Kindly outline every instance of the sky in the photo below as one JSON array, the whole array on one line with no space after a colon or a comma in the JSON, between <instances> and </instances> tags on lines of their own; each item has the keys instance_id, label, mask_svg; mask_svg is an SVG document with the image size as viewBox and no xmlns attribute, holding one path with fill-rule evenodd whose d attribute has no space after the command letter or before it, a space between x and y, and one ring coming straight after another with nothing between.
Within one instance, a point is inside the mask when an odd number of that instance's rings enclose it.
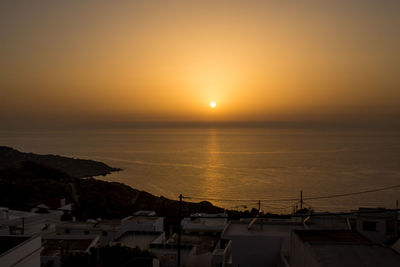
<instances>
[{"instance_id":1,"label":"sky","mask_svg":"<svg viewBox=\"0 0 400 267\"><path fill-rule=\"evenodd\" d=\"M374 1L368 0L348 1L165 1L24 1L2 0L0 4L0 125L76 123L81 124L104 123L157 122L294 122L398 123L400 118L400 1ZM217 103L215 108L210 107L211 102Z\"/></svg>"}]
</instances>

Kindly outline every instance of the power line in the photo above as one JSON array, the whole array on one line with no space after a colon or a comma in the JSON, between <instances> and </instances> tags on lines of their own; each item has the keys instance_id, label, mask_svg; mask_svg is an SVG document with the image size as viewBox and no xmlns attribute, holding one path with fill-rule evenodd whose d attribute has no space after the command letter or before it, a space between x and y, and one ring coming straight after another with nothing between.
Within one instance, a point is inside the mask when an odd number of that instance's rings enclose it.
<instances>
[{"instance_id":1,"label":"power line","mask_svg":"<svg viewBox=\"0 0 400 267\"><path fill-rule=\"evenodd\" d=\"M392 189L399 188L400 186L400 185L393 185L395 186L391 186L380 188L368 190L355 192L351 193L338 194L323 196L316 197L312 197L304 198L306 200L326 199L330 198L343 197L355 195L377 192Z\"/></svg>"},{"instance_id":2,"label":"power line","mask_svg":"<svg viewBox=\"0 0 400 267\"><path fill-rule=\"evenodd\" d=\"M298 201L298 198L292 198L270 199L236 199L214 198L198 197L188 196L184 196L183 199L204 200L216 201L227 202L233 201L236 202L253 202L262 201L273 202ZM400 188L400 185L392 185L394 186L390 186L379 188L355 192L339 194L335 194L322 196L308 197L303 198L303 200L311 200L326 199L333 198L350 196L370 193L388 190L398 188Z\"/></svg>"},{"instance_id":3,"label":"power line","mask_svg":"<svg viewBox=\"0 0 400 267\"><path fill-rule=\"evenodd\" d=\"M185 196L184 199L203 200L217 201L226 202L234 201L235 202L252 202L256 203L260 200L261 201L272 201L270 202L277 201L295 201L299 199L297 198L278 199L229 199L219 198L215 198L199 197Z\"/></svg>"}]
</instances>

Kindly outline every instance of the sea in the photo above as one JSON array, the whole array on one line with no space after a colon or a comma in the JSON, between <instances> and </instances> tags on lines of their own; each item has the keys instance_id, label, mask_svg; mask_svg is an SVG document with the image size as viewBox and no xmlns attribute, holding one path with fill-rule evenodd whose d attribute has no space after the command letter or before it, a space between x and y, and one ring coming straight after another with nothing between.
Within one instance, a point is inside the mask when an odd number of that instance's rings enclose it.
<instances>
[{"instance_id":1,"label":"sea","mask_svg":"<svg viewBox=\"0 0 400 267\"><path fill-rule=\"evenodd\" d=\"M323 129L315 128L221 127L210 126L198 127L169 127L140 127L51 130L46 129L28 130L0 130L0 145L10 146L21 151L43 154L53 154L99 161L124 170L96 178L104 180L123 183L132 187L155 195L177 200L181 193L187 201L199 202L207 201L227 209L242 210L261 207L263 211L283 214L292 212L295 207L300 207L301 191L303 196L303 207L321 211L347 211L363 207L377 207L396 208L396 201L400 199L400 187L385 190L375 191L386 187L400 185L400 131L392 130ZM369 193L353 194L370 190L374 191Z\"/></svg>"}]
</instances>

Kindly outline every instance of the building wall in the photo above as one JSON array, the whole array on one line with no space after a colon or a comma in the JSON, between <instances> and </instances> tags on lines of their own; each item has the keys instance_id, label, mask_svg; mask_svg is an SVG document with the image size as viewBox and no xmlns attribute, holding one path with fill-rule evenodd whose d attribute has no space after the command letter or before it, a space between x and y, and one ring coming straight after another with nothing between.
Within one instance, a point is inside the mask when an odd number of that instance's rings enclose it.
<instances>
[{"instance_id":1,"label":"building wall","mask_svg":"<svg viewBox=\"0 0 400 267\"><path fill-rule=\"evenodd\" d=\"M160 265L162 267L177 267L177 249L172 249L154 248L150 248L149 251L155 255L159 259ZM195 248L194 248L190 250L186 249L182 249L181 252L181 266L189 266L188 263L188 259L193 256L195 252Z\"/></svg>"},{"instance_id":2,"label":"building wall","mask_svg":"<svg viewBox=\"0 0 400 267\"><path fill-rule=\"evenodd\" d=\"M281 241L282 237L276 236L238 236L230 238L232 242L231 244L232 248L232 267L247 266L261 267L268 266L275 266L276 262L280 256L281 246Z\"/></svg>"},{"instance_id":3,"label":"building wall","mask_svg":"<svg viewBox=\"0 0 400 267\"><path fill-rule=\"evenodd\" d=\"M164 218L161 218L161 217L156 220L151 219L147 221L146 220L138 221L131 220L132 216L126 218L121 221L121 233L124 233L128 231L146 231L163 232L164 230Z\"/></svg>"},{"instance_id":4,"label":"building wall","mask_svg":"<svg viewBox=\"0 0 400 267\"><path fill-rule=\"evenodd\" d=\"M107 229L89 229L91 228L83 229L72 229L67 226L69 225L64 225L62 226L57 226L56 233L58 235L80 235L99 236L99 245L102 246L108 245L110 242L119 236L119 230L117 229L113 230Z\"/></svg>"},{"instance_id":5,"label":"building wall","mask_svg":"<svg viewBox=\"0 0 400 267\"><path fill-rule=\"evenodd\" d=\"M191 267L202 267L211 266L212 258L212 253L210 252L205 252L207 253L198 254L194 253L193 255L189 255L188 257L188 261L186 266Z\"/></svg>"},{"instance_id":6,"label":"building wall","mask_svg":"<svg viewBox=\"0 0 400 267\"><path fill-rule=\"evenodd\" d=\"M55 267L61 267L62 263L61 262L61 257L59 256L49 257L51 256L41 256L41 262L42 266L45 266L51 262L53 264L50 266Z\"/></svg>"},{"instance_id":7,"label":"building wall","mask_svg":"<svg viewBox=\"0 0 400 267\"><path fill-rule=\"evenodd\" d=\"M303 243L301 239L293 232L292 233L291 243L290 258L290 266L293 267L320 267L313 252L311 248L307 243Z\"/></svg>"},{"instance_id":8,"label":"building wall","mask_svg":"<svg viewBox=\"0 0 400 267\"><path fill-rule=\"evenodd\" d=\"M367 217L363 218L363 217L357 219L357 231L372 241L379 243L383 243L388 241L389 239L397 236L397 223L395 219L385 218L379 219L369 218ZM364 223L374 223L376 227L375 226L375 230L368 230L364 228ZM393 230L395 230L391 233L387 233L387 223L392 223L393 225Z\"/></svg>"},{"instance_id":9,"label":"building wall","mask_svg":"<svg viewBox=\"0 0 400 267\"><path fill-rule=\"evenodd\" d=\"M11 266L20 267L40 267L40 260L41 242L41 238L42 237L38 236L28 240L12 249L10 252L6 252L0 259L0 266L3 267Z\"/></svg>"}]
</instances>

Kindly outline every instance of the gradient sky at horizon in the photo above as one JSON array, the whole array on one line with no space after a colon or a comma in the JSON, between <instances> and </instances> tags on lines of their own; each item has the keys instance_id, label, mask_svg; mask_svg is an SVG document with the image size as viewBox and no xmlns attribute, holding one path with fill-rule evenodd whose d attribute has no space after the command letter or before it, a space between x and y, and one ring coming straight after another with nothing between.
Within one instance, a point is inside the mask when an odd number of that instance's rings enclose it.
<instances>
[{"instance_id":1,"label":"gradient sky at horizon","mask_svg":"<svg viewBox=\"0 0 400 267\"><path fill-rule=\"evenodd\" d=\"M0 119L3 125L33 122L53 123L62 121L80 123L94 122L165 121L343 121L378 121L398 122L400 114L400 1L306 1L302 2L276 1L55 1L0 1ZM215 109L209 108L212 100L218 104Z\"/></svg>"}]
</instances>

